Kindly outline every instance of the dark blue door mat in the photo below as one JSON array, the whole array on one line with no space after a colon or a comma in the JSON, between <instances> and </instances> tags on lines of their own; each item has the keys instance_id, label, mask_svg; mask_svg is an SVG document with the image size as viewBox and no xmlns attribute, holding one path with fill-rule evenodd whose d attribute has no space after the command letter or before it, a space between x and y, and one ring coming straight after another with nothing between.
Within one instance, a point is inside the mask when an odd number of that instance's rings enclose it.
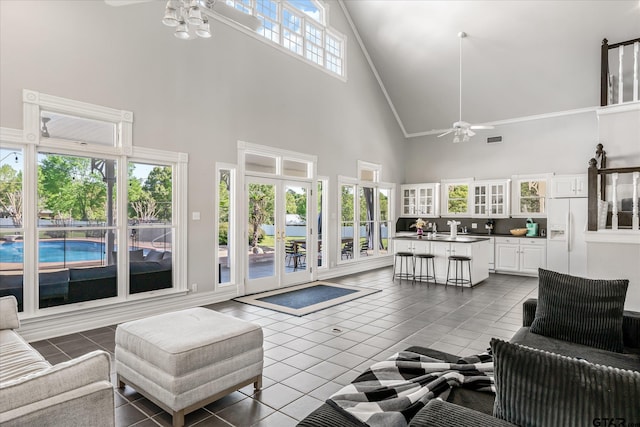
<instances>
[{"instance_id":1,"label":"dark blue door mat","mask_svg":"<svg viewBox=\"0 0 640 427\"><path fill-rule=\"evenodd\" d=\"M314 282L305 284L237 298L233 300L297 316L301 316L380 291L376 289L364 288L326 282Z\"/></svg>"}]
</instances>

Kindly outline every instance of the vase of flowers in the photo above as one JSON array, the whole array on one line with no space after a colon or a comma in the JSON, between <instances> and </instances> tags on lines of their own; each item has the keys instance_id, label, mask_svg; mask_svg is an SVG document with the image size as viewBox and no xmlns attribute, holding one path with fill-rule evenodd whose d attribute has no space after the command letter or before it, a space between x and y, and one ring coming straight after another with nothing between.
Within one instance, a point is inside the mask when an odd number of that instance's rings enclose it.
<instances>
[{"instance_id":1,"label":"vase of flowers","mask_svg":"<svg viewBox=\"0 0 640 427\"><path fill-rule=\"evenodd\" d=\"M414 224L410 225L410 228L416 228L418 238L422 238L423 234L423 229L427 224L428 223L421 218L418 218Z\"/></svg>"}]
</instances>

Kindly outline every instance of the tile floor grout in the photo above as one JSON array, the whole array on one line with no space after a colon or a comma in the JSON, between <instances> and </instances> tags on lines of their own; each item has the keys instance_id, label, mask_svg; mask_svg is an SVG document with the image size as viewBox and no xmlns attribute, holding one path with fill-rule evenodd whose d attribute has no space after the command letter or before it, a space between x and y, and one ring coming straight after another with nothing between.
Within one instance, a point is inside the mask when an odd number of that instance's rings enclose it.
<instances>
[{"instance_id":1,"label":"tile floor grout","mask_svg":"<svg viewBox=\"0 0 640 427\"><path fill-rule=\"evenodd\" d=\"M375 288L382 291L301 317L297 317L233 301L226 301L205 307L260 324L264 332L265 363L263 389L254 395L252 386L248 386L186 416L186 426L241 427L292 426L316 408L335 391L347 384L370 365L412 345L420 345L463 356L487 350L491 337L509 339L519 327L522 317L522 301L537 295L537 278L495 274L472 289L461 290L440 285L393 281L389 267L328 280L332 282ZM112 358L111 377L115 385L113 357L116 325L31 343L34 347L43 349L44 355L51 363L57 363L98 348L108 351ZM115 399L116 426L171 426L171 418L167 413L129 387L122 390L116 388Z\"/></svg>"}]
</instances>

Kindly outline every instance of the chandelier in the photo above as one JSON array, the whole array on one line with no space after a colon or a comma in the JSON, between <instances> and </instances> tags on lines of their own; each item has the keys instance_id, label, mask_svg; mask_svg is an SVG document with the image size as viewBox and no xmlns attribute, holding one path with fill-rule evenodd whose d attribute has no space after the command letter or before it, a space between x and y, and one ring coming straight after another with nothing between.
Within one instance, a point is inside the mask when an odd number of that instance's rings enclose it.
<instances>
[{"instance_id":1,"label":"chandelier","mask_svg":"<svg viewBox=\"0 0 640 427\"><path fill-rule=\"evenodd\" d=\"M211 32L208 17L203 15L202 10L208 7L205 1L199 0L168 0L162 21L164 25L175 28L174 34L177 38L185 40L194 38L192 33L201 38L211 38Z\"/></svg>"}]
</instances>

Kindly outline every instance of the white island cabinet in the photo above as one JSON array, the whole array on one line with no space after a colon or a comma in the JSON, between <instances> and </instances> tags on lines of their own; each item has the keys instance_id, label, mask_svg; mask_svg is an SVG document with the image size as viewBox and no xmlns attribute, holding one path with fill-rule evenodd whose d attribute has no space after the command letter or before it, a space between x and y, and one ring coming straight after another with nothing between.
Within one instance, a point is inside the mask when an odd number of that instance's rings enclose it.
<instances>
[{"instance_id":1,"label":"white island cabinet","mask_svg":"<svg viewBox=\"0 0 640 427\"><path fill-rule=\"evenodd\" d=\"M489 261L490 253L493 249L488 238L474 237L458 237L454 239L446 237L438 237L430 239L425 238L419 239L416 237L396 237L393 239L394 249L394 253L401 252L413 252L414 254L427 253L435 255L434 261L436 281L439 283L445 283L447 277L448 257L452 255L462 255L471 257L471 276L472 284L475 285L489 277ZM469 279L469 269L465 264L463 273L465 279ZM454 267L452 262L452 272Z\"/></svg>"}]
</instances>

